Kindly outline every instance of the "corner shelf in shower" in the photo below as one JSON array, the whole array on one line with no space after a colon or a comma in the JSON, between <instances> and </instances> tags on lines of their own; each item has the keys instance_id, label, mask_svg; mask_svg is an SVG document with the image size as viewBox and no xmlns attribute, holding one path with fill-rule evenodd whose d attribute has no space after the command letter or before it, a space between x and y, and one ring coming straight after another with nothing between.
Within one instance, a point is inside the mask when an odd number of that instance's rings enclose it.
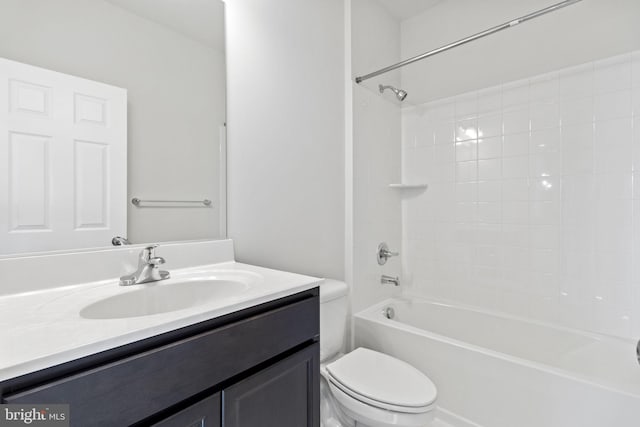
<instances>
[{"instance_id":1,"label":"corner shelf in shower","mask_svg":"<svg viewBox=\"0 0 640 427\"><path fill-rule=\"evenodd\" d=\"M392 183L394 184L389 184L389 188L403 190L425 190L428 188L428 184L414 184L396 183Z\"/></svg>"}]
</instances>

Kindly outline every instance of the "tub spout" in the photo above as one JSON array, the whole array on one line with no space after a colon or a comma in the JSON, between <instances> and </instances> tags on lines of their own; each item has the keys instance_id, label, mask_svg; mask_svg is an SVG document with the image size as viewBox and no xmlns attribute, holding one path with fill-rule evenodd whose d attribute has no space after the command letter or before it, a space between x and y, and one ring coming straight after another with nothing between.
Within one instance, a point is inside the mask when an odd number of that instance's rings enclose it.
<instances>
[{"instance_id":1,"label":"tub spout","mask_svg":"<svg viewBox=\"0 0 640 427\"><path fill-rule=\"evenodd\" d=\"M381 283L384 284L392 284L395 286L399 286L399 277L397 276L395 277L386 275L382 275L381 278Z\"/></svg>"}]
</instances>

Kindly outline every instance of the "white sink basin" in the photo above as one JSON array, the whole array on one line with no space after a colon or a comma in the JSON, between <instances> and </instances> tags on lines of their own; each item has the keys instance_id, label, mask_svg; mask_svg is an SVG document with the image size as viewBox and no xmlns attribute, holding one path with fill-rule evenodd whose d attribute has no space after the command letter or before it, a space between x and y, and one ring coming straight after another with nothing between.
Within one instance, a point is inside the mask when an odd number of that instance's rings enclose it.
<instances>
[{"instance_id":1,"label":"white sink basin","mask_svg":"<svg viewBox=\"0 0 640 427\"><path fill-rule=\"evenodd\" d=\"M113 319L146 316L191 308L216 300L228 298L246 291L250 286L249 282L236 280L203 278L204 279L191 279L184 281L159 282L142 285L138 289L106 298L93 303L83 308L80 312L81 317L88 319Z\"/></svg>"}]
</instances>

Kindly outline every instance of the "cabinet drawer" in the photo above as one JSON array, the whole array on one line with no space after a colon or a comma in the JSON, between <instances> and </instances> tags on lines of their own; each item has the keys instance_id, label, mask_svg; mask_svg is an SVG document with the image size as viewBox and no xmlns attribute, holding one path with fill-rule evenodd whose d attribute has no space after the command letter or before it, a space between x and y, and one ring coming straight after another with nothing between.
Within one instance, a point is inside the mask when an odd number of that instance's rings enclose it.
<instances>
[{"instance_id":1,"label":"cabinet drawer","mask_svg":"<svg viewBox=\"0 0 640 427\"><path fill-rule=\"evenodd\" d=\"M75 426L124 426L146 418L307 341L316 338L319 332L319 302L316 296L277 309L253 316L219 328L180 340L176 342L16 393L4 396L4 403L70 403L71 424Z\"/></svg>"}]
</instances>

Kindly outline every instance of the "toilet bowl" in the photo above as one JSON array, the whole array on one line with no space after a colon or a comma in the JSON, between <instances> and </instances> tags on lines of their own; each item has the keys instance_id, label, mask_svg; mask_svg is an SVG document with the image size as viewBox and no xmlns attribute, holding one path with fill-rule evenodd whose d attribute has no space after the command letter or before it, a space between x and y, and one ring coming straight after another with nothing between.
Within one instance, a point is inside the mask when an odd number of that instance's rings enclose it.
<instances>
[{"instance_id":1,"label":"toilet bowl","mask_svg":"<svg viewBox=\"0 0 640 427\"><path fill-rule=\"evenodd\" d=\"M433 412L438 390L429 378L410 364L385 354L367 348L358 348L347 354L341 354L346 329L347 313L347 285L343 282L327 280L320 286L320 320L321 374L329 389L333 405L322 405L323 409L332 406L338 414L321 414L323 425L336 425L336 419L348 420L343 427L428 427L434 417Z\"/></svg>"}]
</instances>

